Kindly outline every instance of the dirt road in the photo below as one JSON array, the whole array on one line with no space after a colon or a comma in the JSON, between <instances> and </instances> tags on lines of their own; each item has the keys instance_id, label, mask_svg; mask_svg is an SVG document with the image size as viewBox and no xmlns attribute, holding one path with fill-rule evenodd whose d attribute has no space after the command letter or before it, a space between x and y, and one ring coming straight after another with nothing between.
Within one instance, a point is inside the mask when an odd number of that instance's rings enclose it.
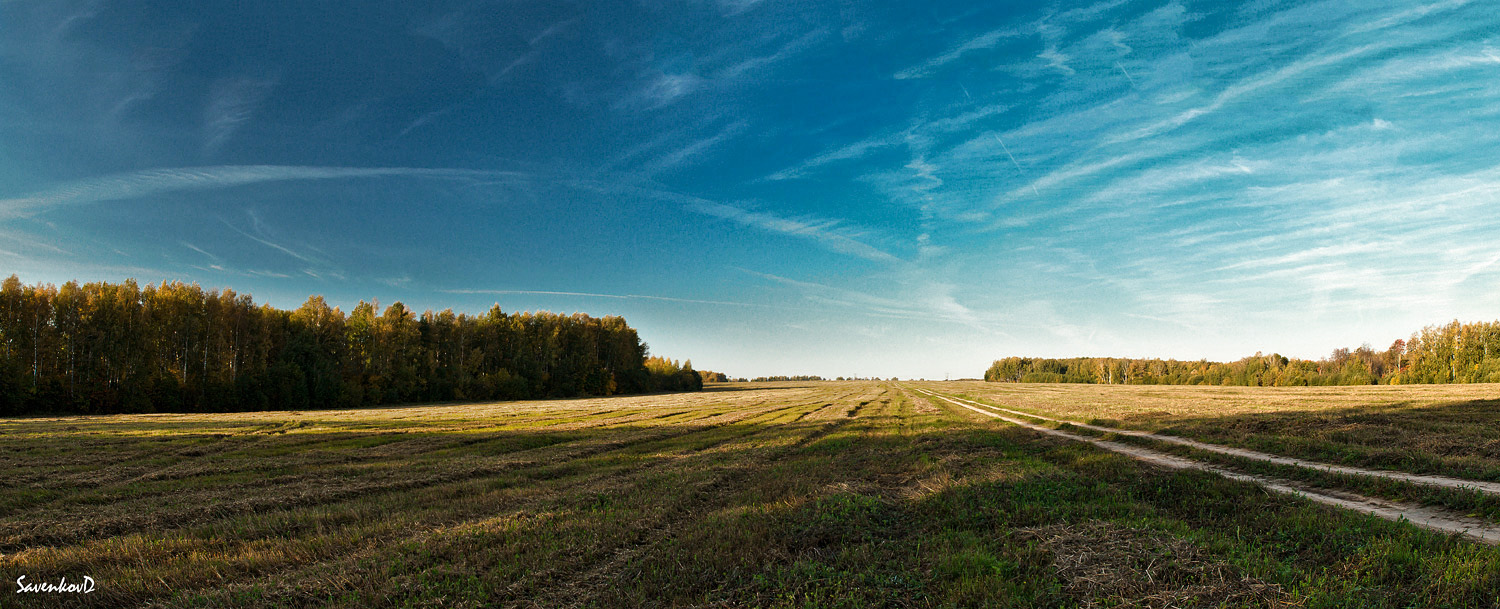
<instances>
[{"instance_id":1,"label":"dirt road","mask_svg":"<svg viewBox=\"0 0 1500 609\"><path fill-rule=\"evenodd\" d=\"M1389 501L1343 492L1323 489L1313 490L1288 481L1241 473L1196 461L1144 448L1071 433L1027 422L995 411L1050 421L1065 422L1095 430L1169 441L1229 454L1250 453L1278 463L1297 465L1309 462L1249 451L1221 447L1143 432L1133 432L1103 427L1079 424L1001 408L961 398L953 398L922 389L907 388L931 399L942 400L985 416L1050 435L1087 443L1144 461L1172 468L1208 471L1228 478L1256 483L1269 490L1296 495L1318 503L1335 506L1392 520L1406 520L1418 526L1449 533L1456 533L1488 544L1500 544L1500 526L1481 520L1430 507ZM1316 464L1302 467L1334 468L1362 475L1387 474L1420 478L1431 478L1462 483L1456 487L1476 485L1470 481Z\"/></svg>"},{"instance_id":2,"label":"dirt road","mask_svg":"<svg viewBox=\"0 0 1500 609\"><path fill-rule=\"evenodd\" d=\"M971 404L1029 418L1072 425L1079 428L1176 444L1210 452L1271 463L1319 470L1336 474L1367 476L1445 488L1477 490L1489 494L1500 495L1500 483L1431 475L1427 475L1344 466L1288 457L1246 449L1235 448L1201 442L1174 436L1094 425L1009 409L962 398L954 398Z\"/></svg>"}]
</instances>

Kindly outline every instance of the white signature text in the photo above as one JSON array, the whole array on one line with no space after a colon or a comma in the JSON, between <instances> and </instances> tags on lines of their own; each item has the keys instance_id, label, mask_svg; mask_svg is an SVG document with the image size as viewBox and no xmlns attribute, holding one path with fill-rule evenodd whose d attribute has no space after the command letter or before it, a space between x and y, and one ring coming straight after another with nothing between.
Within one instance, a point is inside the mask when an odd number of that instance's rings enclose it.
<instances>
[{"instance_id":1,"label":"white signature text","mask_svg":"<svg viewBox=\"0 0 1500 609\"><path fill-rule=\"evenodd\" d=\"M17 593L68 593L87 594L93 592L95 588L95 582L90 576L85 576L82 582L68 582L66 577L61 578L58 582L27 582L27 575L21 575L16 581L18 588Z\"/></svg>"}]
</instances>

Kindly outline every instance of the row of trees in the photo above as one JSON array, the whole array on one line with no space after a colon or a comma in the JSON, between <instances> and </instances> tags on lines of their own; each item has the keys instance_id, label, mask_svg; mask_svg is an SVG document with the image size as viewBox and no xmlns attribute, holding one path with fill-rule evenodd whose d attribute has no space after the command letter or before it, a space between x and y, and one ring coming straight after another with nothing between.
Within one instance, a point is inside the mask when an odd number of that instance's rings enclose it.
<instances>
[{"instance_id":1,"label":"row of trees","mask_svg":"<svg viewBox=\"0 0 1500 609\"><path fill-rule=\"evenodd\" d=\"M647 347L623 318L539 313L507 314L496 305L483 315L456 314L451 311L416 313L398 302L381 310L377 303L360 301L348 314L315 296L291 312L253 303L251 296L175 282L141 287L134 282L25 286L13 275L0 285L0 415L37 412L107 413L161 411L205 411L347 407L415 401L535 398L701 389L701 383L689 364L647 357Z\"/></svg>"},{"instance_id":2,"label":"row of trees","mask_svg":"<svg viewBox=\"0 0 1500 609\"><path fill-rule=\"evenodd\" d=\"M690 360L686 360L680 364L675 360L652 356L646 358L644 364L651 380L650 386L653 391L701 391L706 378L703 373L694 371Z\"/></svg>"},{"instance_id":3,"label":"row of trees","mask_svg":"<svg viewBox=\"0 0 1500 609\"><path fill-rule=\"evenodd\" d=\"M1010 357L995 361L985 374L986 381L1122 384L1155 384L1285 386L1500 382L1500 322L1454 323L1426 327L1404 340L1398 339L1385 351L1376 351L1367 344L1357 349L1338 349L1322 360L1291 359L1277 354L1252 356L1233 362L1224 362L1113 358L1069 358L1063 359Z\"/></svg>"},{"instance_id":4,"label":"row of trees","mask_svg":"<svg viewBox=\"0 0 1500 609\"><path fill-rule=\"evenodd\" d=\"M697 370L698 373L703 382L728 382L732 379L727 374L720 372L701 370Z\"/></svg>"}]
</instances>

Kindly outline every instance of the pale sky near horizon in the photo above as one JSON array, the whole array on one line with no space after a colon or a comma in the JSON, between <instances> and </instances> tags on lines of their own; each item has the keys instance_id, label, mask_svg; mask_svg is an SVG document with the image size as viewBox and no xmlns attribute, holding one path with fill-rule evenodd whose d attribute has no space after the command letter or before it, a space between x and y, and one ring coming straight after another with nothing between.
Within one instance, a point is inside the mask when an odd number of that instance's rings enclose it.
<instances>
[{"instance_id":1,"label":"pale sky near horizon","mask_svg":"<svg viewBox=\"0 0 1500 609\"><path fill-rule=\"evenodd\" d=\"M1232 2L1132 1L1025 3L727 0L612 2L148 2L0 1L0 272L30 282L183 280L244 293L286 309L317 293L347 310L360 299L479 313L489 308L623 315L657 353L735 375L977 376L997 357L1090 355L1232 360L1261 350L1312 359L1368 341L1378 349L1430 323L1500 319L1500 10L1485 2Z\"/></svg>"}]
</instances>

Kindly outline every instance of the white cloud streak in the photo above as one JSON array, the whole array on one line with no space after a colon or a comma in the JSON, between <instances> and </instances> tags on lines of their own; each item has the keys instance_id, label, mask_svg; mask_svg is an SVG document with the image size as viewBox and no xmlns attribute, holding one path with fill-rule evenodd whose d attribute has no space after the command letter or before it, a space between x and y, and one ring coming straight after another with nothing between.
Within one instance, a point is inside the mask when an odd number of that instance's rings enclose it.
<instances>
[{"instance_id":1,"label":"white cloud streak","mask_svg":"<svg viewBox=\"0 0 1500 609\"><path fill-rule=\"evenodd\" d=\"M1049 47L1037 57L1047 61L1049 68L1055 69L1069 76L1076 74L1075 70L1066 64L1071 58L1067 55L1061 53L1054 47Z\"/></svg>"},{"instance_id":2,"label":"white cloud streak","mask_svg":"<svg viewBox=\"0 0 1500 609\"><path fill-rule=\"evenodd\" d=\"M624 111L643 111L656 110L671 105L680 99L697 90L703 85L703 78L691 73L672 74L656 73L644 78L643 82L634 90L613 104L614 109Z\"/></svg>"},{"instance_id":3,"label":"white cloud streak","mask_svg":"<svg viewBox=\"0 0 1500 609\"><path fill-rule=\"evenodd\" d=\"M626 300L641 300L693 304L762 308L784 308L773 305L728 301L683 298L634 294L614 294L590 292L535 290L466 289L446 289L438 292L453 294L500 295L558 296Z\"/></svg>"},{"instance_id":4,"label":"white cloud streak","mask_svg":"<svg viewBox=\"0 0 1500 609\"><path fill-rule=\"evenodd\" d=\"M924 282L912 298L894 298L874 295L863 292L816 283L791 279L786 277L739 268L743 272L765 280L795 288L809 301L853 309L865 315L923 321L936 321L961 325L990 332L996 332L992 325L984 322L976 312L958 302L953 295L954 285L943 283Z\"/></svg>"},{"instance_id":5,"label":"white cloud streak","mask_svg":"<svg viewBox=\"0 0 1500 609\"><path fill-rule=\"evenodd\" d=\"M1023 36L1027 34L1027 30L1008 28L1003 28L987 32L964 42L944 53L932 58L922 64L897 72L893 77L897 79L906 79L921 78L929 76L944 66L955 61L972 52L981 50L992 49L1005 39Z\"/></svg>"},{"instance_id":6,"label":"white cloud streak","mask_svg":"<svg viewBox=\"0 0 1500 609\"><path fill-rule=\"evenodd\" d=\"M54 207L147 198L175 193L230 188L271 182L404 177L469 180L480 179L487 180L528 177L518 172L436 168L382 167L369 168L256 165L231 165L196 167L152 169L104 176L61 184L24 196L0 199L0 217L30 215Z\"/></svg>"},{"instance_id":7,"label":"white cloud streak","mask_svg":"<svg viewBox=\"0 0 1500 609\"><path fill-rule=\"evenodd\" d=\"M790 41L775 52L769 55L752 57L729 66L715 73L714 77L720 79L731 80L743 78L764 70L803 52L811 48L829 35L828 29L820 28L804 34Z\"/></svg>"},{"instance_id":8,"label":"white cloud streak","mask_svg":"<svg viewBox=\"0 0 1500 609\"><path fill-rule=\"evenodd\" d=\"M811 170L836 162L858 159L874 151L897 145L900 141L893 137L881 137L862 140L815 156L793 167L788 168L767 176L767 180L783 180L801 177Z\"/></svg>"},{"instance_id":9,"label":"white cloud streak","mask_svg":"<svg viewBox=\"0 0 1500 609\"><path fill-rule=\"evenodd\" d=\"M787 218L764 212L754 211L718 202L699 199L686 204L686 208L698 213L728 220L740 225L775 233L809 239L833 251L887 264L902 263L902 259L861 241L858 234L851 231L839 221L808 217L796 218Z\"/></svg>"},{"instance_id":10,"label":"white cloud streak","mask_svg":"<svg viewBox=\"0 0 1500 609\"><path fill-rule=\"evenodd\" d=\"M210 154L216 153L242 126L252 118L264 100L275 86L275 79L240 78L220 81L214 86L209 102L204 112L204 151Z\"/></svg>"},{"instance_id":11,"label":"white cloud streak","mask_svg":"<svg viewBox=\"0 0 1500 609\"><path fill-rule=\"evenodd\" d=\"M654 172L674 169L699 160L701 156L713 148L744 132L748 127L748 123L742 120L730 124L711 136L691 142L646 164L647 169Z\"/></svg>"}]
</instances>

